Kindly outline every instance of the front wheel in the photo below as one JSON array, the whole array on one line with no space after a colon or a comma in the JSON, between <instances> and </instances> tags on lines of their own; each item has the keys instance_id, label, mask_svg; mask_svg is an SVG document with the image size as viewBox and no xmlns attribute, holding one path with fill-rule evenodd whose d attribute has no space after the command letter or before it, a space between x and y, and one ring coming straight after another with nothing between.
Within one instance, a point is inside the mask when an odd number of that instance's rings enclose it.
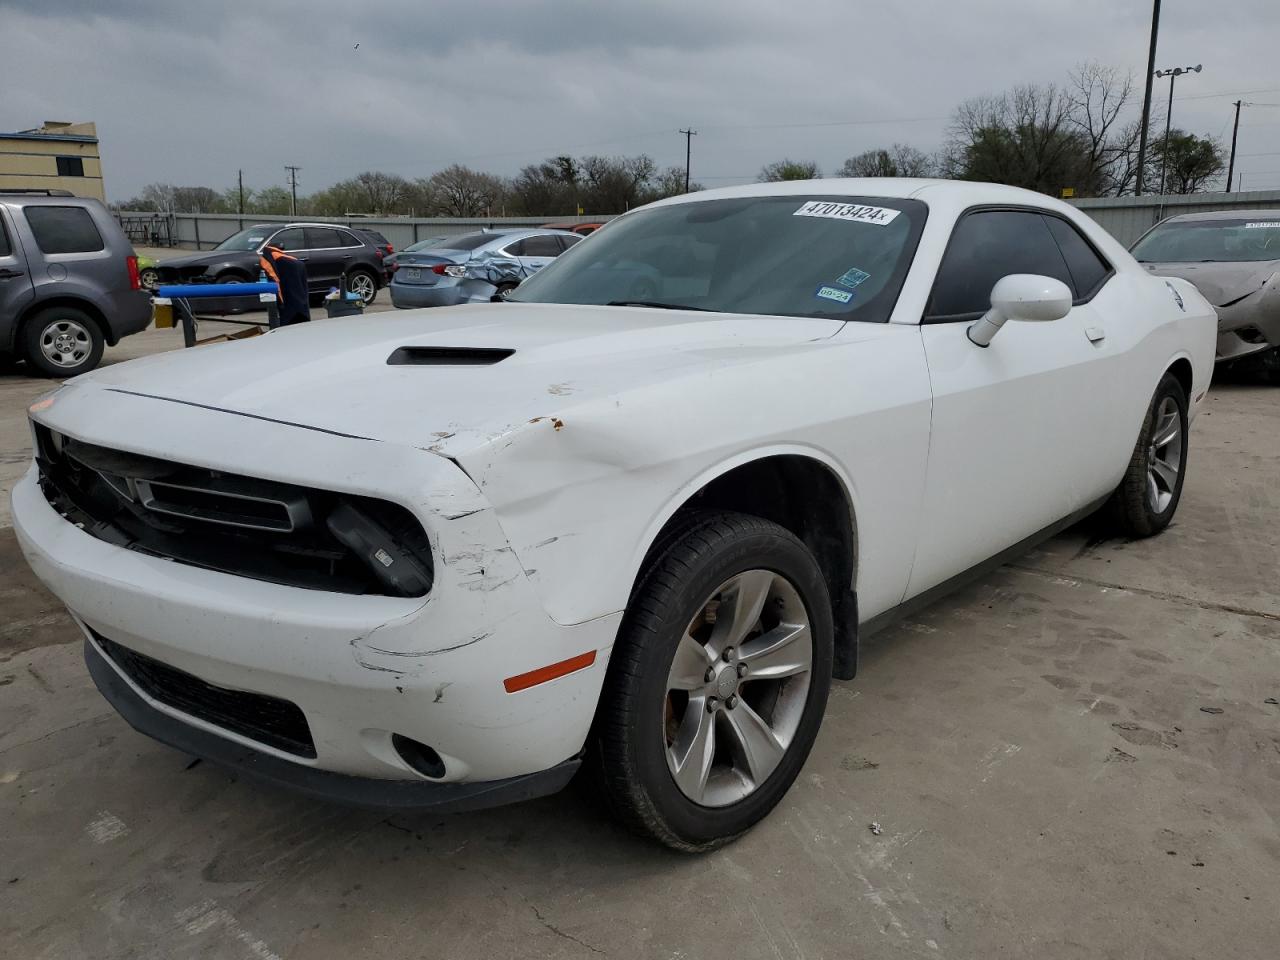
<instances>
[{"instance_id":1,"label":"front wheel","mask_svg":"<svg viewBox=\"0 0 1280 960\"><path fill-rule=\"evenodd\" d=\"M834 639L830 599L821 570L809 550L787 530L767 520L735 513L713 513L696 519L651 562L629 604L610 663L590 747L590 762L614 815L634 831L678 850L710 850L743 833L771 811L795 780L816 738L829 692Z\"/></svg>"},{"instance_id":2,"label":"front wheel","mask_svg":"<svg viewBox=\"0 0 1280 960\"><path fill-rule=\"evenodd\" d=\"M1117 532L1135 538L1153 536L1167 527L1177 509L1184 481L1188 450L1188 406L1186 394L1177 378L1167 372L1161 380L1149 407L1124 477L1108 502L1106 509Z\"/></svg>"}]
</instances>

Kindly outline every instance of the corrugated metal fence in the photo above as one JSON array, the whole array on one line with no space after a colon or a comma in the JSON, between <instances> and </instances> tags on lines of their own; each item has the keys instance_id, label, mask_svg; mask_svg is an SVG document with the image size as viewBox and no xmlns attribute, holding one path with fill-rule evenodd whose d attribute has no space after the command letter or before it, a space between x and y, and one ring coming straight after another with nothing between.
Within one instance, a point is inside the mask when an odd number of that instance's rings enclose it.
<instances>
[{"instance_id":1,"label":"corrugated metal fence","mask_svg":"<svg viewBox=\"0 0 1280 960\"><path fill-rule=\"evenodd\" d=\"M589 222L612 219L608 216L516 218L512 217L471 218L299 218L227 214L175 214L167 216L142 212L122 212L117 216L131 224L150 224L147 235L162 244L167 236L176 245L189 248L208 249L247 226L259 223L286 223L297 218L379 230L398 250L419 240L474 231L486 227L539 226L548 222ZM1280 209L1280 191L1082 199L1071 202L1097 221L1123 244L1129 245L1161 219L1181 213L1257 209ZM147 244L147 240L135 236L134 243Z\"/></svg>"},{"instance_id":2,"label":"corrugated metal fence","mask_svg":"<svg viewBox=\"0 0 1280 960\"><path fill-rule=\"evenodd\" d=\"M1094 219L1124 245L1129 246L1159 220L1179 214L1218 211L1242 211L1250 209L1280 209L1280 191L1256 191L1250 192L1107 198L1082 199L1070 202Z\"/></svg>"}]
</instances>

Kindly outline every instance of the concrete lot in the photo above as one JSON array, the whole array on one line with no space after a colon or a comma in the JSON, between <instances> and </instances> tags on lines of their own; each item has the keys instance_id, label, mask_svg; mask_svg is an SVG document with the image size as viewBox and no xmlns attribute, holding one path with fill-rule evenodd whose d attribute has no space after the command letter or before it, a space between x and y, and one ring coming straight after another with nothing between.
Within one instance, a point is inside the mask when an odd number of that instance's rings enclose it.
<instances>
[{"instance_id":1,"label":"concrete lot","mask_svg":"<svg viewBox=\"0 0 1280 960\"><path fill-rule=\"evenodd\" d=\"M663 957L704 958L1275 958L1280 933L1280 540L1280 387L1217 385L1194 431L1188 482L1177 521L1163 536L1145 542L1102 541L1080 527L870 643L856 682L836 682L822 735L800 779L776 812L750 835L715 855L693 858L668 853L620 834L578 790L523 806L454 817L386 816L325 806L250 785L135 734L96 693L81 662L79 632L25 569L9 529L0 532L0 953L25 958ZM28 459L24 404L49 386L11 371L0 375L0 485L6 490ZM109 352L110 362L176 345L173 333L153 330Z\"/></svg>"}]
</instances>

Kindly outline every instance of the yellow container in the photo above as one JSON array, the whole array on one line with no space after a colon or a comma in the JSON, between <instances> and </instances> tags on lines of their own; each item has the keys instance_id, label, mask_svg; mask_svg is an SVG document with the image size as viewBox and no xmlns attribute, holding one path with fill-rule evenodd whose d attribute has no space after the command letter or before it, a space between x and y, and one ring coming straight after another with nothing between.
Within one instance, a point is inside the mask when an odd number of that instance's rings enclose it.
<instances>
[{"instance_id":1,"label":"yellow container","mask_svg":"<svg viewBox=\"0 0 1280 960\"><path fill-rule=\"evenodd\" d=\"M173 328L175 325L174 309L171 302L159 302L153 301L153 314L154 324L156 328Z\"/></svg>"}]
</instances>

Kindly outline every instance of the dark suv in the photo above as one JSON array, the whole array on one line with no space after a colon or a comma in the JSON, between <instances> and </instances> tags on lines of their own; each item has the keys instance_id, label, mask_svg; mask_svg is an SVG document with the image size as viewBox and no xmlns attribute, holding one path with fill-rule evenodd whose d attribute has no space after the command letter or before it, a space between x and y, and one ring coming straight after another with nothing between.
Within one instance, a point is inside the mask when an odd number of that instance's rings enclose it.
<instances>
[{"instance_id":1,"label":"dark suv","mask_svg":"<svg viewBox=\"0 0 1280 960\"><path fill-rule=\"evenodd\" d=\"M256 224L227 238L210 251L162 260L157 267L159 283L168 284L210 281L223 283L257 281L259 274L259 251L268 244L278 247L305 262L311 294L320 296L338 284L340 277L346 276L348 289L366 303L371 302L387 279L383 250L360 231L322 223Z\"/></svg>"},{"instance_id":2,"label":"dark suv","mask_svg":"<svg viewBox=\"0 0 1280 960\"><path fill-rule=\"evenodd\" d=\"M57 191L0 191L0 354L25 359L31 367L50 377L69 377L91 370L99 363L105 346L146 328L151 320L150 294L140 286L136 254L120 227L100 201Z\"/></svg>"}]
</instances>

